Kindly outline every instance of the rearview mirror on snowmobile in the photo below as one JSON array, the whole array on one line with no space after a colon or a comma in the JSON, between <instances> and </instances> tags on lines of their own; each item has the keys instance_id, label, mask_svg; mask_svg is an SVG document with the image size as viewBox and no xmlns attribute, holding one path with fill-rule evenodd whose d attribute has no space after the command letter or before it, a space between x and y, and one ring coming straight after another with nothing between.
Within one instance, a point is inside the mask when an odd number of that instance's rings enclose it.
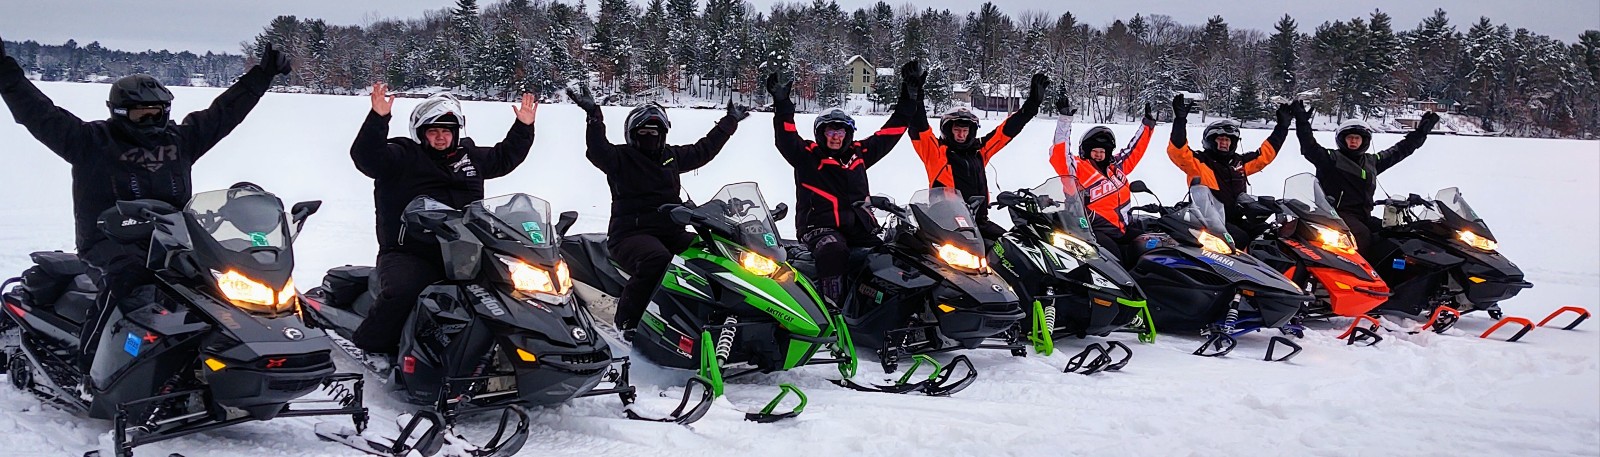
<instances>
[{"instance_id":1,"label":"rearview mirror on snowmobile","mask_svg":"<svg viewBox=\"0 0 1600 457\"><path fill-rule=\"evenodd\" d=\"M1129 183L1129 191L1137 193L1148 193L1153 194L1147 186L1142 180L1136 180Z\"/></svg>"},{"instance_id":2,"label":"rearview mirror on snowmobile","mask_svg":"<svg viewBox=\"0 0 1600 457\"><path fill-rule=\"evenodd\" d=\"M780 221L787 217L789 208L786 203L780 203L769 213L773 221Z\"/></svg>"},{"instance_id":3,"label":"rearview mirror on snowmobile","mask_svg":"<svg viewBox=\"0 0 1600 457\"><path fill-rule=\"evenodd\" d=\"M322 203L320 200L314 200L296 203L291 207L291 222L297 225L302 224L306 218L314 214L319 210Z\"/></svg>"},{"instance_id":4,"label":"rearview mirror on snowmobile","mask_svg":"<svg viewBox=\"0 0 1600 457\"><path fill-rule=\"evenodd\" d=\"M875 195L868 198L865 204L869 207L878 209L889 212L902 217L906 217L907 215L904 209L895 204L891 198L881 195Z\"/></svg>"},{"instance_id":5,"label":"rearview mirror on snowmobile","mask_svg":"<svg viewBox=\"0 0 1600 457\"><path fill-rule=\"evenodd\" d=\"M995 199L996 200L995 207L1006 207L1015 206L1019 204L1023 201L1022 197L1011 191L1004 191L997 195Z\"/></svg>"},{"instance_id":6,"label":"rearview mirror on snowmobile","mask_svg":"<svg viewBox=\"0 0 1600 457\"><path fill-rule=\"evenodd\" d=\"M555 229L558 235L564 237L577 220L579 215L576 211L568 211L560 213Z\"/></svg>"}]
</instances>

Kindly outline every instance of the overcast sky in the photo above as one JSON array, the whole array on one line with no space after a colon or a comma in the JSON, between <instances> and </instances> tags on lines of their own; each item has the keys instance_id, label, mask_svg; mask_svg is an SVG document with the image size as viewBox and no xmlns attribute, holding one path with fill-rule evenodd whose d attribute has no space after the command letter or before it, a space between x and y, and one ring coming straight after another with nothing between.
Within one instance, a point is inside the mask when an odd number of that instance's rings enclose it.
<instances>
[{"instance_id":1,"label":"overcast sky","mask_svg":"<svg viewBox=\"0 0 1600 457\"><path fill-rule=\"evenodd\" d=\"M96 40L106 47L134 51L150 49L239 52L239 43L257 35L274 16L287 15L321 18L335 24L364 24L380 18L420 17L423 11L453 5L455 0L144 0L0 0L0 37L14 41L29 39L57 45L73 38L83 45ZM1395 29L1407 31L1436 8L1444 8L1462 32L1480 16L1489 16L1494 21L1552 36L1570 44L1583 30L1600 29L1600 0L1330 0L1308 1L1284 0L1224 0L1210 1L1176 0L992 0L1003 10L1013 15L1026 11L1045 11L1055 15L1070 10L1084 22L1099 26L1137 14L1166 14L1185 24L1199 24L1209 16L1221 14L1233 27L1270 30L1271 24L1286 12L1296 18L1305 33L1325 21L1363 16L1380 7L1394 17ZM964 12L976 9L981 2L969 0L917 0L914 5ZM836 0L848 10L875 4L877 0ZM760 12L783 0L750 0ZM587 0L591 13L598 1ZM897 7L910 2L888 1ZM485 5L499 0L479 0Z\"/></svg>"}]
</instances>

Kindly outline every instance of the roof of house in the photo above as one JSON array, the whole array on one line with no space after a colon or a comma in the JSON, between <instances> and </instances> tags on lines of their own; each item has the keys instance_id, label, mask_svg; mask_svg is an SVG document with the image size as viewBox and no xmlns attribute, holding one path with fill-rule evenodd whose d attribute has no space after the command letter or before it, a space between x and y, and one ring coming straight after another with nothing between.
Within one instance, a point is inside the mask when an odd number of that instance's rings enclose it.
<instances>
[{"instance_id":1,"label":"roof of house","mask_svg":"<svg viewBox=\"0 0 1600 457\"><path fill-rule=\"evenodd\" d=\"M859 55L855 55L847 58L844 64L849 65L855 61L858 60L870 67L872 66L863 56Z\"/></svg>"}]
</instances>

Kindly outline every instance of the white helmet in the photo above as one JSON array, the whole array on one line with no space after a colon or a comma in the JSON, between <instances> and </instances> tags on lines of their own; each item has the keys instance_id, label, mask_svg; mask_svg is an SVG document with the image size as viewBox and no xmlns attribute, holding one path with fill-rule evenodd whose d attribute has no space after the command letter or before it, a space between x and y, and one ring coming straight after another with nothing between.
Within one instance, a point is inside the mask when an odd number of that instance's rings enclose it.
<instances>
[{"instance_id":1,"label":"white helmet","mask_svg":"<svg viewBox=\"0 0 1600 457\"><path fill-rule=\"evenodd\" d=\"M410 130L411 138L419 143L424 143L424 131L431 127L443 127L452 129L453 137L452 149L459 144L462 129L466 126L466 118L462 112L460 102L453 96L447 93L440 93L431 96L418 105L413 111L410 117Z\"/></svg>"}]
</instances>

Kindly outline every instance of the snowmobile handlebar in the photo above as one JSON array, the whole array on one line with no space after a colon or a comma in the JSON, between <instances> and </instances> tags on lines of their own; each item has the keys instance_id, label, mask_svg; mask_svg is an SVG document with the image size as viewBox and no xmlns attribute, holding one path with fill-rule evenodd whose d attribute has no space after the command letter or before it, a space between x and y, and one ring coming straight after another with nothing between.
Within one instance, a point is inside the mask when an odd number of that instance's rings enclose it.
<instances>
[{"instance_id":1,"label":"snowmobile handlebar","mask_svg":"<svg viewBox=\"0 0 1600 457\"><path fill-rule=\"evenodd\" d=\"M1432 202L1422 196L1413 193L1408 195L1405 199L1390 198L1374 201L1374 205L1390 206L1403 209L1418 206L1423 206L1432 208Z\"/></svg>"},{"instance_id":2,"label":"snowmobile handlebar","mask_svg":"<svg viewBox=\"0 0 1600 457\"><path fill-rule=\"evenodd\" d=\"M864 201L856 202L855 206L862 208L873 208L885 211L893 214L902 218L910 218L909 214L906 209L892 202L889 198L882 196L872 196Z\"/></svg>"},{"instance_id":3,"label":"snowmobile handlebar","mask_svg":"<svg viewBox=\"0 0 1600 457\"><path fill-rule=\"evenodd\" d=\"M1171 212L1171 209L1165 207L1158 204L1152 203L1131 208L1132 210L1155 214L1164 216Z\"/></svg>"}]
</instances>

